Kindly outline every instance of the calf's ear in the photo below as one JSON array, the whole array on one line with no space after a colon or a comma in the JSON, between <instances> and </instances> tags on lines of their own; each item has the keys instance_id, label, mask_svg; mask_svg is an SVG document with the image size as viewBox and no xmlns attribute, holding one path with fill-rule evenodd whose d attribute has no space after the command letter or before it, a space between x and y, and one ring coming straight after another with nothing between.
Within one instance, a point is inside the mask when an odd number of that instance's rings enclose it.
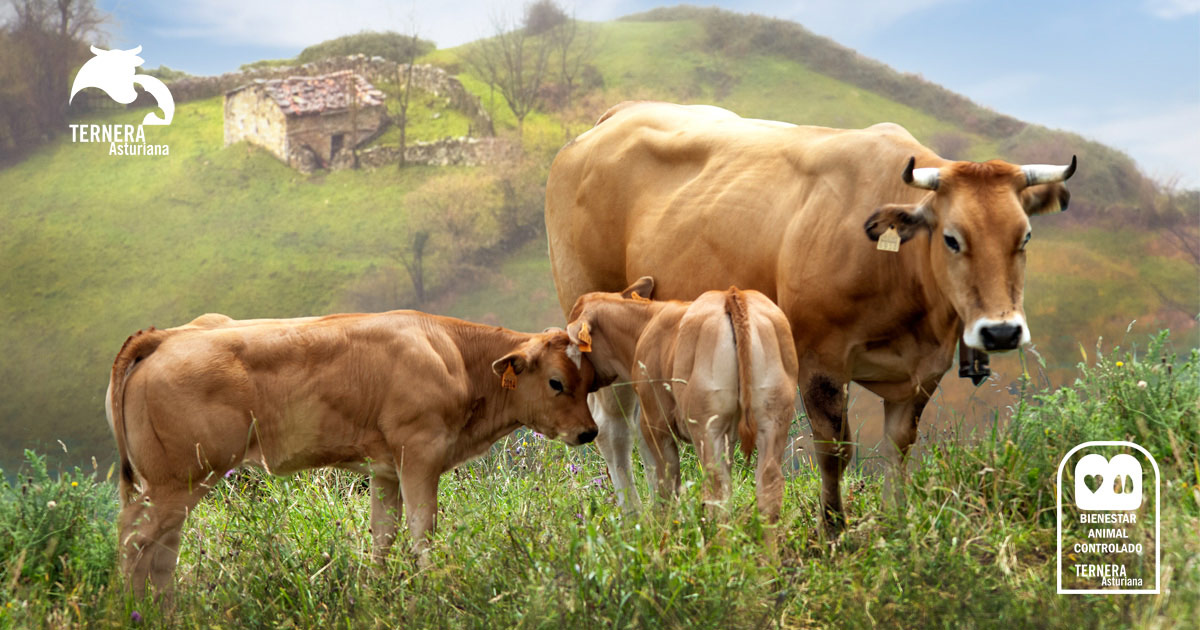
<instances>
[{"instance_id":1,"label":"calf's ear","mask_svg":"<svg viewBox=\"0 0 1200 630\"><path fill-rule=\"evenodd\" d=\"M512 385L515 385L515 375L519 374L525 371L529 365L529 358L523 350L517 350L493 362L492 367L494 373L502 378L506 387L510 379L514 381Z\"/></svg>"},{"instance_id":2,"label":"calf's ear","mask_svg":"<svg viewBox=\"0 0 1200 630\"><path fill-rule=\"evenodd\" d=\"M888 204L875 211L867 220L864 225L864 230L870 240L875 241L890 228L894 228L900 237L902 243L910 239L923 229L930 229L933 222L932 211L924 204Z\"/></svg>"},{"instance_id":3,"label":"calf's ear","mask_svg":"<svg viewBox=\"0 0 1200 630\"><path fill-rule=\"evenodd\" d=\"M620 293L623 299L638 299L651 300L655 286L655 282L652 276L642 276L627 288Z\"/></svg>"},{"instance_id":4,"label":"calf's ear","mask_svg":"<svg viewBox=\"0 0 1200 630\"><path fill-rule=\"evenodd\" d=\"M579 318L569 324L567 328L567 332L570 342L578 347L581 352L592 352L591 341L591 326L586 318Z\"/></svg>"}]
</instances>

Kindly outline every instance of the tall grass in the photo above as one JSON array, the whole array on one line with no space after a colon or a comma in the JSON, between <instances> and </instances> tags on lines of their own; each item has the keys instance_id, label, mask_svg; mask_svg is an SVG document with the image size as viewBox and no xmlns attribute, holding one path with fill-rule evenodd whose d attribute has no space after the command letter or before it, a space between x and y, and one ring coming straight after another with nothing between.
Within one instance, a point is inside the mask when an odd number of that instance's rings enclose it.
<instances>
[{"instance_id":1,"label":"tall grass","mask_svg":"<svg viewBox=\"0 0 1200 630\"><path fill-rule=\"evenodd\" d=\"M970 444L939 443L914 465L905 508L881 508L879 478L852 473L844 483L850 527L837 541L824 540L816 527L818 477L804 469L788 480L782 522L786 533L778 561L769 560L761 548L761 526L753 507L752 470L742 463L728 516L709 522L700 506L698 464L686 450L683 498L635 516L622 516L615 506L602 461L593 449L571 449L522 431L501 442L491 454L442 477L438 529L431 564L421 569L404 549L412 542L403 533L385 566L369 563L368 488L358 475L325 470L279 479L253 470L236 473L202 502L185 526L175 609L165 613L126 594L115 571L114 488L98 474L49 474L43 457L30 453L15 482L0 485L0 628L142 625L149 627L418 627L443 628L686 627L690 628L929 627L1121 627L1192 628L1200 615L1200 352L1174 356L1163 332L1143 348L1088 355L1070 388L1026 392L1013 410L997 410L997 422ZM1125 438L1150 450L1162 470L1161 595L1060 596L1055 594L1055 469L1064 454L1081 441Z\"/></svg>"}]
</instances>

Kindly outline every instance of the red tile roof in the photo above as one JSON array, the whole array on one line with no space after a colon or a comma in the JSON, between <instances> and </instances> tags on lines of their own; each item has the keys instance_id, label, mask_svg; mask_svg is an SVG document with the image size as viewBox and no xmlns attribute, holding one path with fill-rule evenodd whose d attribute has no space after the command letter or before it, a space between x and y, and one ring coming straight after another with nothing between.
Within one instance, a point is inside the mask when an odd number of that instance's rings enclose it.
<instances>
[{"instance_id":1,"label":"red tile roof","mask_svg":"<svg viewBox=\"0 0 1200 630\"><path fill-rule=\"evenodd\" d=\"M348 70L344 70L326 75L309 77L293 77L266 81L262 84L267 95L289 116L310 114L349 109L352 90L356 89L359 107L377 106L383 104L384 94L369 83L365 78Z\"/></svg>"}]
</instances>

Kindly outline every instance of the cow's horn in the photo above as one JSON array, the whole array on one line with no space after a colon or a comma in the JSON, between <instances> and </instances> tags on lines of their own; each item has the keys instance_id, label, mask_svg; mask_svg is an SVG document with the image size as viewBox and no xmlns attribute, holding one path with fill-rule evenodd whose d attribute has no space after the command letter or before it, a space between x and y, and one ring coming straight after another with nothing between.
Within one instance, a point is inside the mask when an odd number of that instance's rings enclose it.
<instances>
[{"instance_id":1,"label":"cow's horn","mask_svg":"<svg viewBox=\"0 0 1200 630\"><path fill-rule=\"evenodd\" d=\"M906 184L915 187L930 190L937 190L939 182L939 168L924 168L914 169L915 161L915 157L910 157L903 174L903 179Z\"/></svg>"},{"instance_id":2,"label":"cow's horn","mask_svg":"<svg viewBox=\"0 0 1200 630\"><path fill-rule=\"evenodd\" d=\"M1021 167L1026 177L1027 185L1032 185L1053 183L1065 181L1071 177L1076 170L1077 158L1073 154L1071 162L1068 166L1037 164L1025 165Z\"/></svg>"},{"instance_id":3,"label":"cow's horn","mask_svg":"<svg viewBox=\"0 0 1200 630\"><path fill-rule=\"evenodd\" d=\"M105 52L107 52L107 51L100 49L93 45L91 45L90 48L91 52L95 55L100 55Z\"/></svg>"},{"instance_id":4,"label":"cow's horn","mask_svg":"<svg viewBox=\"0 0 1200 630\"><path fill-rule=\"evenodd\" d=\"M130 54L137 55L142 51L142 46L139 45L134 49L128 51Z\"/></svg>"}]
</instances>

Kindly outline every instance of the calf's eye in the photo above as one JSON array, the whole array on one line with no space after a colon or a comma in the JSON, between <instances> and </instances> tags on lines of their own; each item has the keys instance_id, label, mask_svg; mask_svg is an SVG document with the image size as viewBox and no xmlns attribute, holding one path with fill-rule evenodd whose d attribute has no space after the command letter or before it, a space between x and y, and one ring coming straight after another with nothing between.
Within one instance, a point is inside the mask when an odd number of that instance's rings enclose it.
<instances>
[{"instance_id":1,"label":"calf's eye","mask_svg":"<svg viewBox=\"0 0 1200 630\"><path fill-rule=\"evenodd\" d=\"M555 378L550 378L549 383L550 387L556 391L556 392L561 393L564 391L564 385L559 379Z\"/></svg>"},{"instance_id":2,"label":"calf's eye","mask_svg":"<svg viewBox=\"0 0 1200 630\"><path fill-rule=\"evenodd\" d=\"M944 235L944 241L946 245L951 251L955 253L959 253L961 248L959 242L955 237L948 235Z\"/></svg>"}]
</instances>

